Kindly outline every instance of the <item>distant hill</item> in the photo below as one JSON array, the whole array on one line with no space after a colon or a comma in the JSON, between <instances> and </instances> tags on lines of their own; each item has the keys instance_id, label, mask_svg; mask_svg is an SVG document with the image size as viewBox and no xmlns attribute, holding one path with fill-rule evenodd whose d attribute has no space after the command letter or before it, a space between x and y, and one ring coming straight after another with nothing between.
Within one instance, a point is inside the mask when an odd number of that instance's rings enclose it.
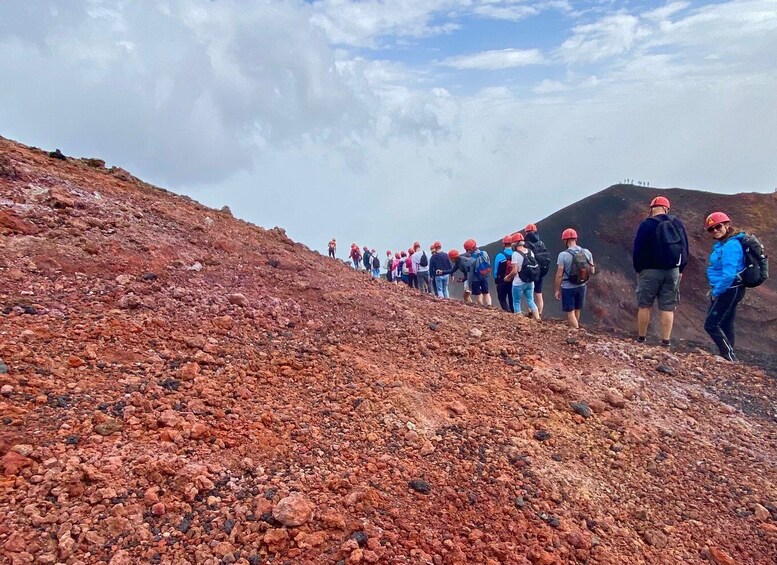
<instances>
[{"instance_id":1,"label":"distant hill","mask_svg":"<svg viewBox=\"0 0 777 565\"><path fill-rule=\"evenodd\" d=\"M757 234L768 250L777 249L777 194L745 193L729 195L676 188L666 189L648 188L619 184L610 187L567 207L536 223L541 237L554 256L564 249L559 236L566 227L573 227L579 232L581 244L592 251L599 273L590 284L589 298L584 315L584 322L610 329L634 332L636 311L634 292L636 277L632 267L631 249L637 226L648 215L648 203L659 194L667 196L672 204L672 210L684 223L689 234L691 257L681 285L681 306L677 309L674 337L706 344L710 342L702 327L707 305L706 264L712 242L703 228L703 221L710 212L718 210L726 211L736 226ZM737 329L738 347L759 352L777 352L777 281L774 274L763 286L749 291L738 311ZM546 316L561 317L560 303L553 300L553 281L546 281L544 292ZM499 240L484 247L492 257L503 247ZM524 227L532 218L516 219L516 229Z\"/></svg>"}]
</instances>

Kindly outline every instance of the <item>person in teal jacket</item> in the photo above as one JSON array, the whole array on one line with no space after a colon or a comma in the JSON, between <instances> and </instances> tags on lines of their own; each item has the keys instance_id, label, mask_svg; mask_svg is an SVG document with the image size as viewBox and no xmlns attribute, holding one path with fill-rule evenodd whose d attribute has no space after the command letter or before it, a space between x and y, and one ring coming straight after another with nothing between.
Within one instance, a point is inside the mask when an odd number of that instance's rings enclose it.
<instances>
[{"instance_id":1,"label":"person in teal jacket","mask_svg":"<svg viewBox=\"0 0 777 565\"><path fill-rule=\"evenodd\" d=\"M737 361L734 353L736 308L745 295L745 289L739 276L745 268L745 259L741 241L745 234L733 227L728 216L722 212L714 212L706 218L705 227L715 241L709 259L706 274L711 289L709 292L710 302L704 327L718 348L720 356L730 361Z\"/></svg>"}]
</instances>

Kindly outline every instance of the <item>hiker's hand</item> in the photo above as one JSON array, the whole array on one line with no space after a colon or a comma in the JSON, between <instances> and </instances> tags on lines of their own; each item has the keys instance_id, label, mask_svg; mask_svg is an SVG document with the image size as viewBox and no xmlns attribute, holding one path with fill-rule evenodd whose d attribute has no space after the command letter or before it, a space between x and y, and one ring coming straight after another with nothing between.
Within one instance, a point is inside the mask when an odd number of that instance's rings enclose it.
<instances>
[{"instance_id":1,"label":"hiker's hand","mask_svg":"<svg viewBox=\"0 0 777 565\"><path fill-rule=\"evenodd\" d=\"M557 300L561 300L561 297L560 290L556 290L554 294L555 299Z\"/></svg>"}]
</instances>

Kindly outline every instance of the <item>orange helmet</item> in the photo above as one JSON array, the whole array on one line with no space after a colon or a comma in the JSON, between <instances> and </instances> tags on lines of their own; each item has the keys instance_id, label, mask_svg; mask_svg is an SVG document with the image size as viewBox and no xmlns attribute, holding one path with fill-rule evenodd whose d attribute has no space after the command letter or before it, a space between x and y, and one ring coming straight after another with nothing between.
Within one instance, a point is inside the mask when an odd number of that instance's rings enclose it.
<instances>
[{"instance_id":1,"label":"orange helmet","mask_svg":"<svg viewBox=\"0 0 777 565\"><path fill-rule=\"evenodd\" d=\"M706 218L705 223L705 229L708 229L718 224L730 222L729 218L725 213L721 212L713 212Z\"/></svg>"},{"instance_id":2,"label":"orange helmet","mask_svg":"<svg viewBox=\"0 0 777 565\"><path fill-rule=\"evenodd\" d=\"M455 261L459 257L460 253L457 249L452 249L448 251L448 256L451 261Z\"/></svg>"},{"instance_id":3,"label":"orange helmet","mask_svg":"<svg viewBox=\"0 0 777 565\"><path fill-rule=\"evenodd\" d=\"M502 238L502 243L505 245L509 245L511 242L511 236L509 235L507 235Z\"/></svg>"},{"instance_id":4,"label":"orange helmet","mask_svg":"<svg viewBox=\"0 0 777 565\"><path fill-rule=\"evenodd\" d=\"M510 243L518 243L516 242L524 241L524 236L520 232L516 232L510 236Z\"/></svg>"},{"instance_id":5,"label":"orange helmet","mask_svg":"<svg viewBox=\"0 0 777 565\"><path fill-rule=\"evenodd\" d=\"M538 230L536 225L534 224L529 224L525 227L524 231L528 233L531 232L537 232Z\"/></svg>"},{"instance_id":6,"label":"orange helmet","mask_svg":"<svg viewBox=\"0 0 777 565\"><path fill-rule=\"evenodd\" d=\"M477 242L473 239L469 239L464 242L463 246L465 250L469 252L477 247Z\"/></svg>"},{"instance_id":7,"label":"orange helmet","mask_svg":"<svg viewBox=\"0 0 777 565\"><path fill-rule=\"evenodd\" d=\"M658 196L652 200L650 204L650 208L657 207L663 207L669 210L670 206L670 202L667 198L662 196Z\"/></svg>"},{"instance_id":8,"label":"orange helmet","mask_svg":"<svg viewBox=\"0 0 777 565\"><path fill-rule=\"evenodd\" d=\"M573 229L572 228L568 228L563 231L561 239L563 240L576 239L578 238L577 232Z\"/></svg>"}]
</instances>

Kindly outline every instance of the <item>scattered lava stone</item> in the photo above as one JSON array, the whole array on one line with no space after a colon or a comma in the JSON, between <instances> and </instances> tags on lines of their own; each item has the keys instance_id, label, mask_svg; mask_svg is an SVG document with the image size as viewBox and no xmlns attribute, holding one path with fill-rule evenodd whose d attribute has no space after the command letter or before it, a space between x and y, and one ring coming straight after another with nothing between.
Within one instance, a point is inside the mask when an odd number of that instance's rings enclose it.
<instances>
[{"instance_id":1,"label":"scattered lava stone","mask_svg":"<svg viewBox=\"0 0 777 565\"><path fill-rule=\"evenodd\" d=\"M525 507L526 503L526 502L523 497L520 496L515 498L514 503L516 507L517 508L521 509Z\"/></svg>"},{"instance_id":2,"label":"scattered lava stone","mask_svg":"<svg viewBox=\"0 0 777 565\"><path fill-rule=\"evenodd\" d=\"M76 435L67 435L65 439L65 444L68 445L78 445L80 438L80 436Z\"/></svg>"},{"instance_id":3,"label":"scattered lava stone","mask_svg":"<svg viewBox=\"0 0 777 565\"><path fill-rule=\"evenodd\" d=\"M2 420L3 424L8 425L10 425L13 421L13 419L9 417L4 417Z\"/></svg>"},{"instance_id":4,"label":"scattered lava stone","mask_svg":"<svg viewBox=\"0 0 777 565\"><path fill-rule=\"evenodd\" d=\"M587 419L593 414L590 408L587 403L583 402L574 402L570 403L570 407L578 414L582 416Z\"/></svg>"},{"instance_id":5,"label":"scattered lava stone","mask_svg":"<svg viewBox=\"0 0 777 565\"><path fill-rule=\"evenodd\" d=\"M408 484L410 488L422 494L429 494L431 489L430 485L427 481L420 479L412 479Z\"/></svg>"},{"instance_id":6,"label":"scattered lava stone","mask_svg":"<svg viewBox=\"0 0 777 565\"><path fill-rule=\"evenodd\" d=\"M267 500L273 500L275 497L277 493L277 489L273 487L274 488L270 488L265 492L264 497Z\"/></svg>"},{"instance_id":7,"label":"scattered lava stone","mask_svg":"<svg viewBox=\"0 0 777 565\"><path fill-rule=\"evenodd\" d=\"M549 515L545 512L539 514L540 518L554 528L558 528L560 525L560 521L558 517L554 515Z\"/></svg>"},{"instance_id":8,"label":"scattered lava stone","mask_svg":"<svg viewBox=\"0 0 777 565\"><path fill-rule=\"evenodd\" d=\"M50 396L48 400L49 405L53 407L60 408L68 408L72 398L68 395L61 395L54 397Z\"/></svg>"},{"instance_id":9,"label":"scattered lava stone","mask_svg":"<svg viewBox=\"0 0 777 565\"><path fill-rule=\"evenodd\" d=\"M667 453L662 450L656 454L655 459L656 462L662 462L667 459L668 455Z\"/></svg>"},{"instance_id":10,"label":"scattered lava stone","mask_svg":"<svg viewBox=\"0 0 777 565\"><path fill-rule=\"evenodd\" d=\"M368 537L366 533L362 531L357 531L351 534L350 538L355 540L360 547L365 547L368 541Z\"/></svg>"},{"instance_id":11,"label":"scattered lava stone","mask_svg":"<svg viewBox=\"0 0 777 565\"><path fill-rule=\"evenodd\" d=\"M435 331L438 329L438 324L434 323L429 323L428 326L430 330Z\"/></svg>"},{"instance_id":12,"label":"scattered lava stone","mask_svg":"<svg viewBox=\"0 0 777 565\"><path fill-rule=\"evenodd\" d=\"M146 273L142 276L142 280L147 281L153 281L157 279L158 277L159 276L154 273L149 272L151 273Z\"/></svg>"},{"instance_id":13,"label":"scattered lava stone","mask_svg":"<svg viewBox=\"0 0 777 565\"><path fill-rule=\"evenodd\" d=\"M181 382L178 380L170 377L165 379L159 383L161 387L169 390L176 391L179 389Z\"/></svg>"},{"instance_id":14,"label":"scattered lava stone","mask_svg":"<svg viewBox=\"0 0 777 565\"><path fill-rule=\"evenodd\" d=\"M37 315L38 312L36 308L32 306L27 305L23 306L22 307L25 314L32 315Z\"/></svg>"},{"instance_id":15,"label":"scattered lava stone","mask_svg":"<svg viewBox=\"0 0 777 565\"><path fill-rule=\"evenodd\" d=\"M665 364L659 364L656 368L657 371L663 373L670 375L674 373L674 369L671 367Z\"/></svg>"},{"instance_id":16,"label":"scattered lava stone","mask_svg":"<svg viewBox=\"0 0 777 565\"><path fill-rule=\"evenodd\" d=\"M224 531L229 535L232 531L235 525L235 520L229 519L228 518L225 522L224 527Z\"/></svg>"},{"instance_id":17,"label":"scattered lava stone","mask_svg":"<svg viewBox=\"0 0 777 565\"><path fill-rule=\"evenodd\" d=\"M549 431L542 429L536 431L533 438L539 441L546 441L551 438L551 434Z\"/></svg>"}]
</instances>

